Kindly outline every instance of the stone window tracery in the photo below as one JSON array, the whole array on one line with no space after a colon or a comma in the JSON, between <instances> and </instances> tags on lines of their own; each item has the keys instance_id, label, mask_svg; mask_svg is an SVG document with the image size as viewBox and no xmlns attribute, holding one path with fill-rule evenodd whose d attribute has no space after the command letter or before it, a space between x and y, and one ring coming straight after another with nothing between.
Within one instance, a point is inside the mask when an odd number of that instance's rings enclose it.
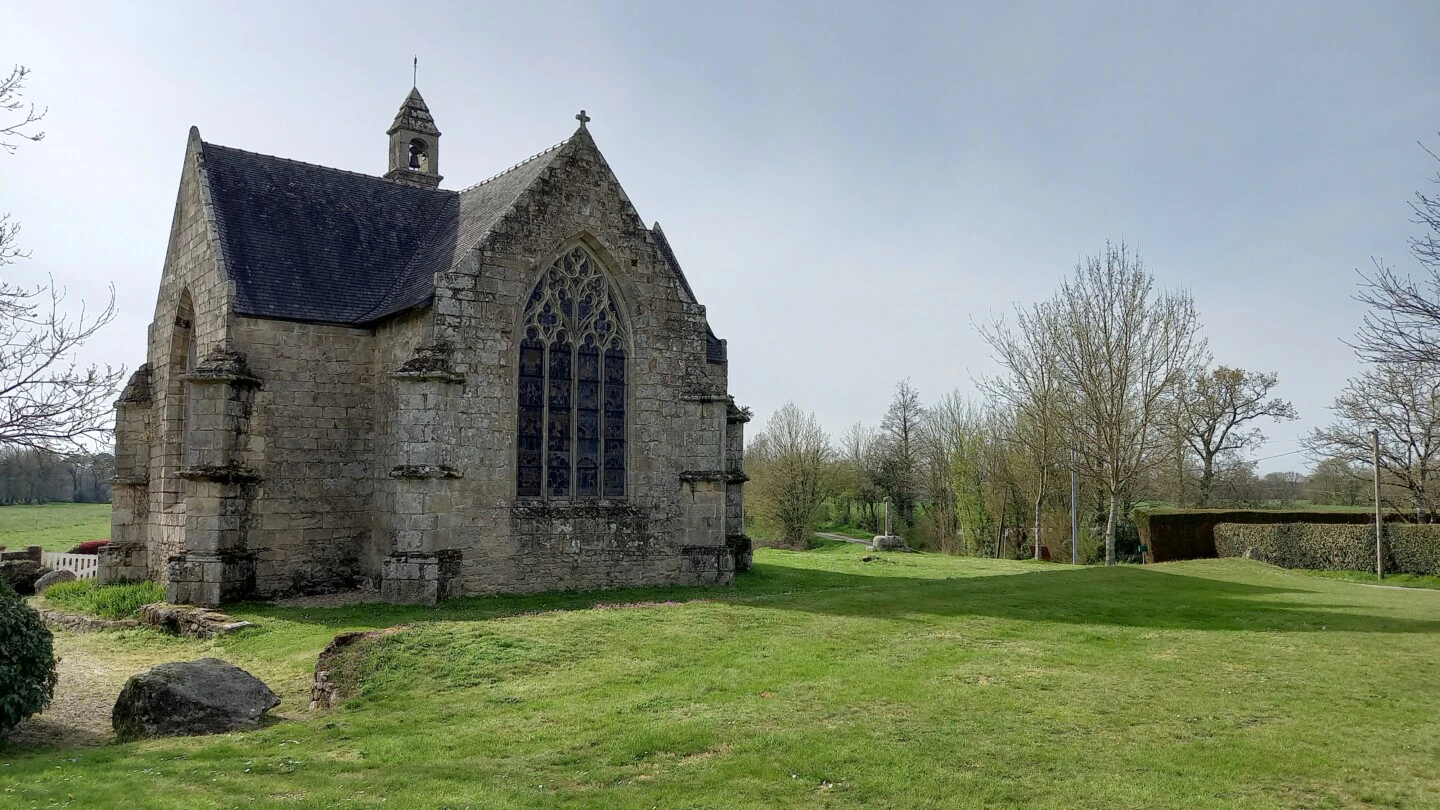
<instances>
[{"instance_id":1,"label":"stone window tracery","mask_svg":"<svg viewBox=\"0 0 1440 810\"><path fill-rule=\"evenodd\" d=\"M615 302L614 293L598 261L585 248L575 247L556 260L540 278L525 305L519 354L517 449L517 496L563 500L625 497L626 491L626 327Z\"/></svg>"}]
</instances>

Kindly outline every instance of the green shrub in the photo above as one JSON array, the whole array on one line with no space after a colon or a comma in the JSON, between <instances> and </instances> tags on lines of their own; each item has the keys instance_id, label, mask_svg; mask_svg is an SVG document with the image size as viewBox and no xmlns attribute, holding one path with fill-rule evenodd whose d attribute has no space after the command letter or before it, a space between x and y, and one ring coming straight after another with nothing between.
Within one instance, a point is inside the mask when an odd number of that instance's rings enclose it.
<instances>
[{"instance_id":1,"label":"green shrub","mask_svg":"<svg viewBox=\"0 0 1440 810\"><path fill-rule=\"evenodd\" d=\"M44 709L52 698L57 678L51 633L46 629L38 613L30 607L7 585L0 583L0 737L4 736L23 719Z\"/></svg>"},{"instance_id":2,"label":"green shrub","mask_svg":"<svg viewBox=\"0 0 1440 810\"><path fill-rule=\"evenodd\" d=\"M1375 566L1375 535L1373 525L1355 525L1294 523L1263 525L1222 524L1214 526L1214 538L1219 557L1246 556L1284 567L1326 570L1374 571ZM1420 525L1387 523L1385 527L1385 571L1428 576L1440 575L1440 525Z\"/></svg>"},{"instance_id":3,"label":"green shrub","mask_svg":"<svg viewBox=\"0 0 1440 810\"><path fill-rule=\"evenodd\" d=\"M97 586L92 579L56 584L45 591L44 600L46 604L61 610L111 619L134 618L143 605L165 601L165 589L156 583L148 581Z\"/></svg>"}]
</instances>

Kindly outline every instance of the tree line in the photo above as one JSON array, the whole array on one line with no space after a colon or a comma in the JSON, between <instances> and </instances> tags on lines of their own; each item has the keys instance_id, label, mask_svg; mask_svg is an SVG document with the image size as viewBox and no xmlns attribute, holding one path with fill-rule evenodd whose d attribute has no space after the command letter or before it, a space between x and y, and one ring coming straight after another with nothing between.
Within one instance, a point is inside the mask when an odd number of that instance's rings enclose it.
<instances>
[{"instance_id":1,"label":"tree line","mask_svg":"<svg viewBox=\"0 0 1440 810\"><path fill-rule=\"evenodd\" d=\"M52 502L107 503L110 499L110 483L115 471L114 456L109 453L56 453L24 448L0 448L0 505L35 504Z\"/></svg>"},{"instance_id":2,"label":"tree line","mask_svg":"<svg viewBox=\"0 0 1440 810\"><path fill-rule=\"evenodd\" d=\"M1257 478L1253 456L1267 444L1264 426L1299 418L1293 404L1275 395L1276 373L1215 363L1192 299L1185 290L1160 289L1138 252L1115 242L1080 260L1053 296L976 327L1002 371L925 403L907 378L898 383L888 409L876 425L852 424L834 441L812 414L789 402L773 415L746 450L754 530L801 547L820 524L878 532L885 502L913 545L952 553L1012 556L1042 553L1070 557L1071 475L1077 479L1083 535L1077 557L1112 564L1139 551L1129 508L1142 500L1190 507L1284 505L1303 502L1358 506L1372 503L1374 435L1378 435L1381 499L1420 522L1436 521L1440 453L1440 197L1421 192L1410 204L1425 233L1409 243L1423 273L1417 280L1377 261L1373 272L1362 273L1358 297L1370 310L1350 344L1366 366L1334 399L1330 424L1303 437L1300 448L1271 455L1302 453L1315 465L1311 474L1275 473Z\"/></svg>"}]
</instances>

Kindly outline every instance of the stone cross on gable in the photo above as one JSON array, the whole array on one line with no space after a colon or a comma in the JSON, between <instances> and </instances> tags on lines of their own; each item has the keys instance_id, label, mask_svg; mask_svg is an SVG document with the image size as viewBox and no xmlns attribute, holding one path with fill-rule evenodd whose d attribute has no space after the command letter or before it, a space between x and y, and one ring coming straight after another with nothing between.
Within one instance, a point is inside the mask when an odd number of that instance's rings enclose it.
<instances>
[{"instance_id":1,"label":"stone cross on gable","mask_svg":"<svg viewBox=\"0 0 1440 810\"><path fill-rule=\"evenodd\" d=\"M583 109L574 117L581 122L581 127L585 128L588 123L592 120Z\"/></svg>"}]
</instances>

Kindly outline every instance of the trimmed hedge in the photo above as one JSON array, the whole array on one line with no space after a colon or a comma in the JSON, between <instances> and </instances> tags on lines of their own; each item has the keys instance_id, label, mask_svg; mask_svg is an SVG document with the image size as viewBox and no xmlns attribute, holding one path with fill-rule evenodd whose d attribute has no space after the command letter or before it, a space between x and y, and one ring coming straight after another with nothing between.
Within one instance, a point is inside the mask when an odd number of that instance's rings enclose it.
<instances>
[{"instance_id":1,"label":"trimmed hedge","mask_svg":"<svg viewBox=\"0 0 1440 810\"><path fill-rule=\"evenodd\" d=\"M1373 526L1296 523L1265 525L1222 523L1213 527L1218 556L1233 557L1244 556L1288 568L1373 571L1375 564L1375 535ZM1440 576L1440 525L1422 525L1387 523L1384 530L1385 572Z\"/></svg>"},{"instance_id":2,"label":"trimmed hedge","mask_svg":"<svg viewBox=\"0 0 1440 810\"><path fill-rule=\"evenodd\" d=\"M1137 508L1133 513L1133 519L1139 531L1140 541L1149 547L1147 562L1163 562L1224 556L1218 550L1214 530L1218 524L1344 524L1373 526L1373 512L1363 511L1346 512L1338 511L1227 509L1153 509ZM1391 514L1386 520L1403 520L1403 516Z\"/></svg>"},{"instance_id":3,"label":"trimmed hedge","mask_svg":"<svg viewBox=\"0 0 1440 810\"><path fill-rule=\"evenodd\" d=\"M57 680L52 635L44 625L38 613L27 605L22 598L4 583L0 583L0 739L28 716L41 711L50 703Z\"/></svg>"},{"instance_id":4,"label":"trimmed hedge","mask_svg":"<svg viewBox=\"0 0 1440 810\"><path fill-rule=\"evenodd\" d=\"M1440 576L1440 524L1419 524L1415 525L1387 524L1385 530L1385 541L1387 548L1386 571L1431 576Z\"/></svg>"}]
</instances>

